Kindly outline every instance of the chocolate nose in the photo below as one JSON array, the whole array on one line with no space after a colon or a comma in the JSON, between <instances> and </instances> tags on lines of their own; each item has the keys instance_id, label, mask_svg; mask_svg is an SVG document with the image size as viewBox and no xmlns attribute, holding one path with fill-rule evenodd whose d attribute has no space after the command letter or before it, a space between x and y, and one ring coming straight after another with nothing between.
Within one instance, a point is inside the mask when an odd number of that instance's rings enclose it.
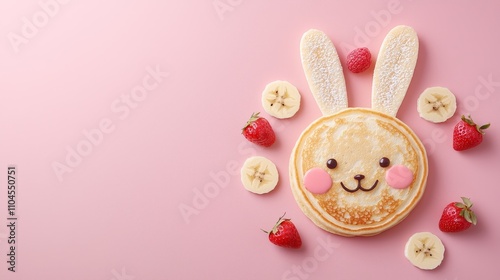
<instances>
[{"instance_id":1,"label":"chocolate nose","mask_svg":"<svg viewBox=\"0 0 500 280\"><path fill-rule=\"evenodd\" d=\"M361 174L358 174L354 176L354 179L359 181L365 178L365 176Z\"/></svg>"}]
</instances>

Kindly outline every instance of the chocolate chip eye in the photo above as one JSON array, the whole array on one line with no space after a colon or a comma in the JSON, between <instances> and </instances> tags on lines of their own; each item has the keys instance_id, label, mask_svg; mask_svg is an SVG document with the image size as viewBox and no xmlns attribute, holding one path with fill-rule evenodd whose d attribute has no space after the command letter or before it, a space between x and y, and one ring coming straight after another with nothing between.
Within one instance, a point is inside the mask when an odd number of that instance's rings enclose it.
<instances>
[{"instance_id":1,"label":"chocolate chip eye","mask_svg":"<svg viewBox=\"0 0 500 280\"><path fill-rule=\"evenodd\" d=\"M335 159L331 158L332 159L328 159L327 163L327 167L330 169L332 169L336 168L337 164L337 161Z\"/></svg>"},{"instance_id":2,"label":"chocolate chip eye","mask_svg":"<svg viewBox=\"0 0 500 280\"><path fill-rule=\"evenodd\" d=\"M384 168L389 166L390 164L390 160L386 157L382 157L379 161L379 165Z\"/></svg>"}]
</instances>

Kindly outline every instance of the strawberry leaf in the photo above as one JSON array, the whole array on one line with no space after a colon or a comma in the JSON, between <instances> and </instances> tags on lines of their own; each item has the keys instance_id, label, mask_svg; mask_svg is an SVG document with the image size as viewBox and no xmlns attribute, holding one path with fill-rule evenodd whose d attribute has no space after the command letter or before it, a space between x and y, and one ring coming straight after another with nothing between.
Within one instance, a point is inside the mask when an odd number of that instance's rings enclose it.
<instances>
[{"instance_id":1,"label":"strawberry leaf","mask_svg":"<svg viewBox=\"0 0 500 280\"><path fill-rule=\"evenodd\" d=\"M477 224L477 217L474 212L470 211L471 223L475 225Z\"/></svg>"},{"instance_id":2,"label":"strawberry leaf","mask_svg":"<svg viewBox=\"0 0 500 280\"><path fill-rule=\"evenodd\" d=\"M259 119L259 116L260 112L255 112L257 113L252 113L251 117L249 119L245 125L242 129L243 132L249 125L250 125L258 119Z\"/></svg>"},{"instance_id":3,"label":"strawberry leaf","mask_svg":"<svg viewBox=\"0 0 500 280\"><path fill-rule=\"evenodd\" d=\"M469 198L465 197L461 197L463 203L459 202L455 203L455 207L456 206L462 209L461 210L459 214L461 216L468 222L475 225L477 224L477 218L474 212L470 209L473 205L472 201Z\"/></svg>"},{"instance_id":4,"label":"strawberry leaf","mask_svg":"<svg viewBox=\"0 0 500 280\"><path fill-rule=\"evenodd\" d=\"M481 134L483 134L486 132L482 131L490 127L490 123L487 124L485 124L479 127L478 130Z\"/></svg>"},{"instance_id":5,"label":"strawberry leaf","mask_svg":"<svg viewBox=\"0 0 500 280\"><path fill-rule=\"evenodd\" d=\"M472 119L470 115L467 117L464 116L466 115L462 115L461 117L462 121L463 121L468 124L472 126L476 126L476 125Z\"/></svg>"},{"instance_id":6,"label":"strawberry leaf","mask_svg":"<svg viewBox=\"0 0 500 280\"><path fill-rule=\"evenodd\" d=\"M289 220L291 219L287 219L283 217L286 215L286 211L278 220L275 225L271 231L274 234L276 234L278 230L279 225L284 222Z\"/></svg>"},{"instance_id":7,"label":"strawberry leaf","mask_svg":"<svg viewBox=\"0 0 500 280\"><path fill-rule=\"evenodd\" d=\"M465 204L460 202L456 202L455 205L457 207L463 209L467 208Z\"/></svg>"},{"instance_id":8,"label":"strawberry leaf","mask_svg":"<svg viewBox=\"0 0 500 280\"><path fill-rule=\"evenodd\" d=\"M472 219L470 214L471 212L469 211L463 210L462 209L461 214L465 219L466 220L470 223L472 223ZM463 211L463 216L462 214Z\"/></svg>"},{"instance_id":9,"label":"strawberry leaf","mask_svg":"<svg viewBox=\"0 0 500 280\"><path fill-rule=\"evenodd\" d=\"M461 118L464 122L476 128L476 129L479 133L484 134L484 130L490 127L490 123L479 126L473 121L470 115L467 117L466 118L463 114L461 117Z\"/></svg>"},{"instance_id":10,"label":"strawberry leaf","mask_svg":"<svg viewBox=\"0 0 500 280\"><path fill-rule=\"evenodd\" d=\"M462 209L459 214L461 216L465 218L465 214L466 210L464 209Z\"/></svg>"},{"instance_id":11,"label":"strawberry leaf","mask_svg":"<svg viewBox=\"0 0 500 280\"><path fill-rule=\"evenodd\" d=\"M467 208L471 208L473 204L469 198L465 197L461 197L462 200L466 207Z\"/></svg>"}]
</instances>

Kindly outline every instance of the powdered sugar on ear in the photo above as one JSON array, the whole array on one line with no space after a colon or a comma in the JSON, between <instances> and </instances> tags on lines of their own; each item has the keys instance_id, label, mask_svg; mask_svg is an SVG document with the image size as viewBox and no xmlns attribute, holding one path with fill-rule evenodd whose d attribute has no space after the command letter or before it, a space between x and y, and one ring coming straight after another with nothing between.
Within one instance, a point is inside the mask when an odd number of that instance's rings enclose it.
<instances>
[{"instance_id":1,"label":"powdered sugar on ear","mask_svg":"<svg viewBox=\"0 0 500 280\"><path fill-rule=\"evenodd\" d=\"M383 42L377 58L374 74L372 88L372 109L382 112L391 116L395 117L400 106L405 96L412 78L418 55L419 44L417 35L413 28L406 26L397 26L388 33Z\"/></svg>"},{"instance_id":2,"label":"powdered sugar on ear","mask_svg":"<svg viewBox=\"0 0 500 280\"><path fill-rule=\"evenodd\" d=\"M335 47L326 34L318 30L312 29L303 34L301 41L300 48L303 68L310 88L315 99L323 115L330 115L348 107L345 81L341 64Z\"/></svg>"}]
</instances>

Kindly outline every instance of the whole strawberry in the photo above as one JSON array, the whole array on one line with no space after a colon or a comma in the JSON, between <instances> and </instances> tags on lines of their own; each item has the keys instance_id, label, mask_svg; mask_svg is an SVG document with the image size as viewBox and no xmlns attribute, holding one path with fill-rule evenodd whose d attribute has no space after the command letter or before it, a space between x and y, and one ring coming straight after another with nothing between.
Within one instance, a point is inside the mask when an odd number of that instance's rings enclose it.
<instances>
[{"instance_id":1,"label":"whole strawberry","mask_svg":"<svg viewBox=\"0 0 500 280\"><path fill-rule=\"evenodd\" d=\"M475 124L470 116L466 117L462 115L461 119L454 128L453 133L453 146L454 150L459 151L466 150L478 146L483 140L484 130L488 128L490 125L489 123L481 126Z\"/></svg>"},{"instance_id":2,"label":"whole strawberry","mask_svg":"<svg viewBox=\"0 0 500 280\"><path fill-rule=\"evenodd\" d=\"M242 130L242 133L250 142L267 147L271 146L275 141L276 137L274 132L271 126L268 121L264 118L259 116L258 112L253 114L247 122L245 126Z\"/></svg>"},{"instance_id":3,"label":"whole strawberry","mask_svg":"<svg viewBox=\"0 0 500 280\"><path fill-rule=\"evenodd\" d=\"M363 48L359 48L355 49L348 54L347 59L347 65L349 70L354 73L358 73L362 72L366 70L370 67L371 63L371 54L368 48L364 47Z\"/></svg>"},{"instance_id":4,"label":"whole strawberry","mask_svg":"<svg viewBox=\"0 0 500 280\"><path fill-rule=\"evenodd\" d=\"M302 243L301 238L295 226L290 219L284 219L284 214L278 221L270 232L262 230L268 234L269 241L278 246L297 249L301 247Z\"/></svg>"},{"instance_id":5,"label":"whole strawberry","mask_svg":"<svg viewBox=\"0 0 500 280\"><path fill-rule=\"evenodd\" d=\"M444 209L441 217L439 221L439 229L444 232L457 232L465 230L469 228L472 224L477 225L477 217L471 209L472 205L473 205L469 198L462 197L462 202L453 202L447 205Z\"/></svg>"}]
</instances>

